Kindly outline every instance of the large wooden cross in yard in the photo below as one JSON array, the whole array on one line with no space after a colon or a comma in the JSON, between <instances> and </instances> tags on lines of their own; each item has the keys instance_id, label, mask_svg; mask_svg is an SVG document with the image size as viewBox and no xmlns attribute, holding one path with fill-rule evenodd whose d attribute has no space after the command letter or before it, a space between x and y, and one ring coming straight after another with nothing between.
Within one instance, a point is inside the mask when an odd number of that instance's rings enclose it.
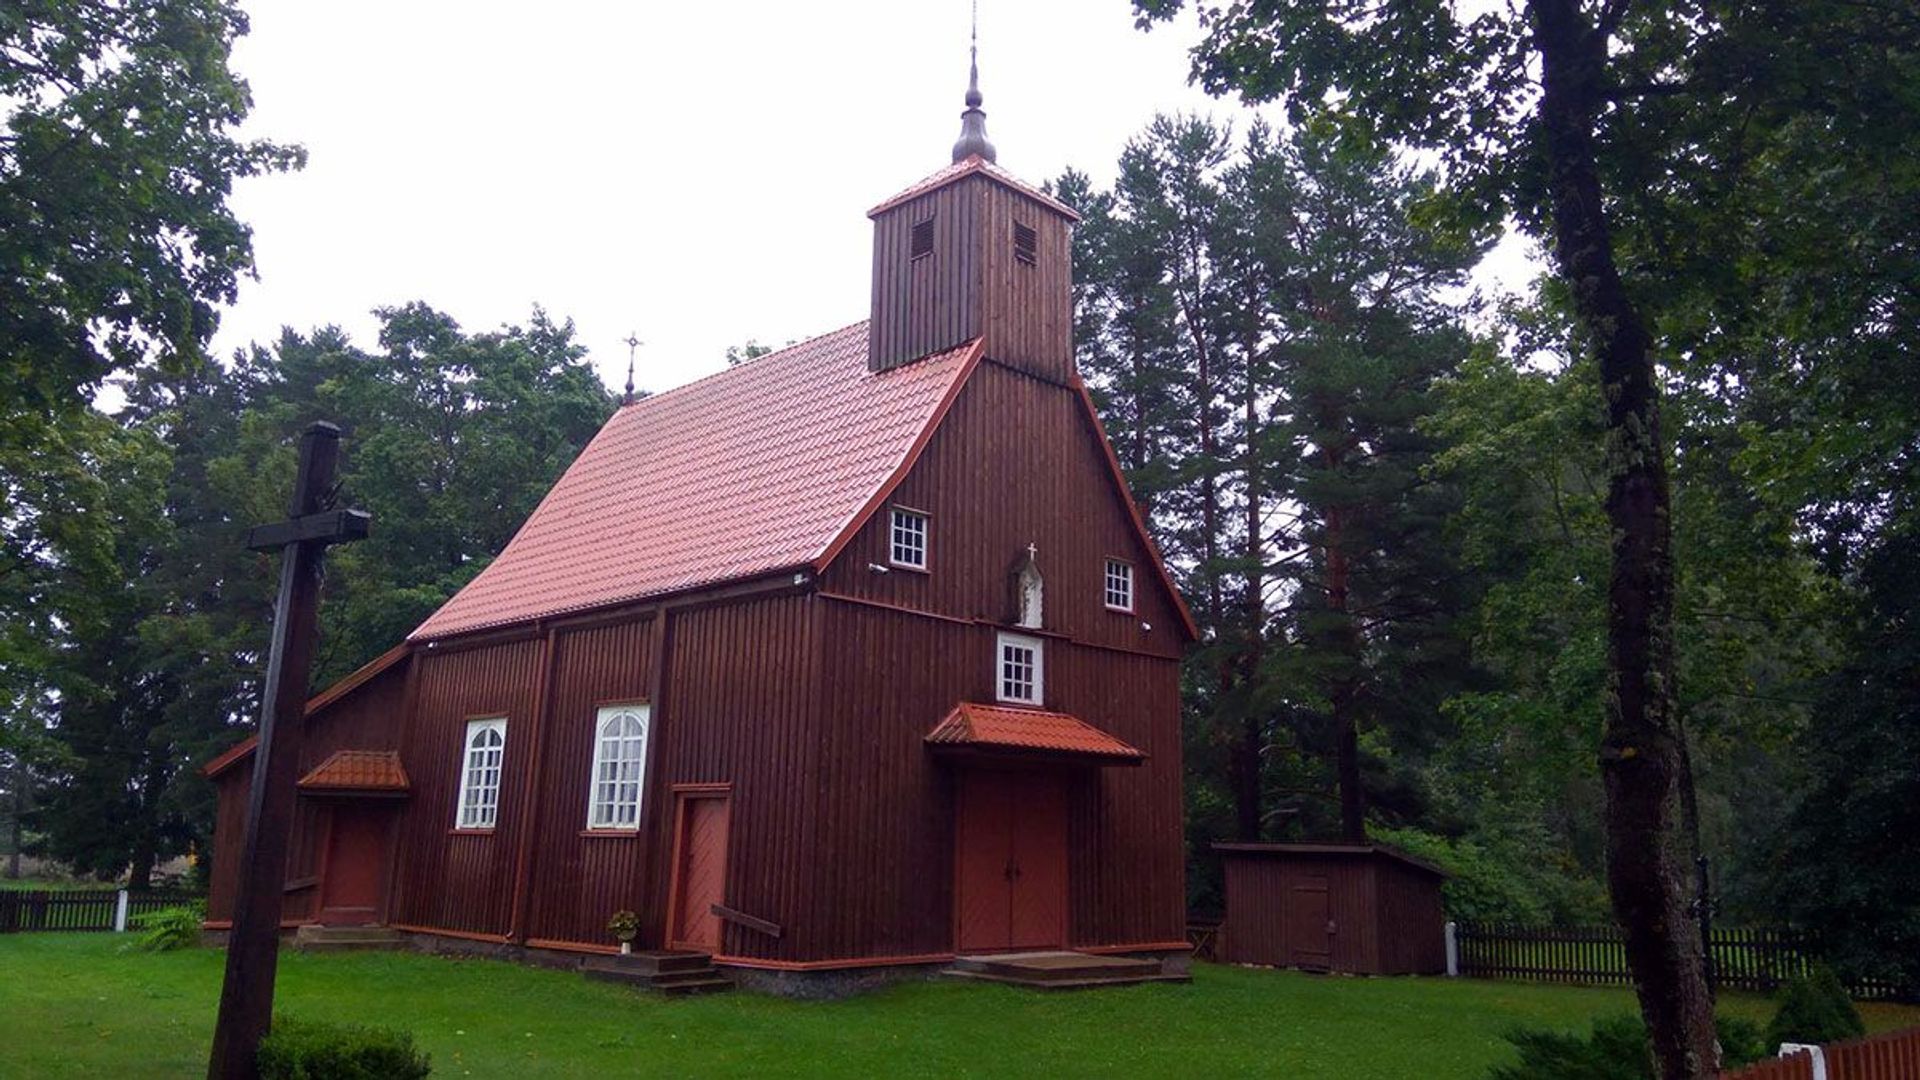
<instances>
[{"instance_id":1,"label":"large wooden cross in yard","mask_svg":"<svg viewBox=\"0 0 1920 1080\"><path fill-rule=\"evenodd\" d=\"M257 1048L270 1025L290 827L295 808L295 785L314 641L322 556L327 545L365 538L371 518L363 511L332 509L333 481L338 461L340 430L333 424L317 422L303 434L288 521L253 528L246 539L249 549L282 551L281 575L263 696L263 711L254 755L248 809L222 992L208 1073L211 1080L257 1077Z\"/></svg>"}]
</instances>

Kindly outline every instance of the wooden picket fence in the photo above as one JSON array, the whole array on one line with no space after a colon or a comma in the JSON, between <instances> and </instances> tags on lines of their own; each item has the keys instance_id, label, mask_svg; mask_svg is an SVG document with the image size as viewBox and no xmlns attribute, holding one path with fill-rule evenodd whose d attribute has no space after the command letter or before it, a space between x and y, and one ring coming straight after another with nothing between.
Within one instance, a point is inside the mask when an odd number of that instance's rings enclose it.
<instances>
[{"instance_id":1,"label":"wooden picket fence","mask_svg":"<svg viewBox=\"0 0 1920 1080\"><path fill-rule=\"evenodd\" d=\"M1561 927L1462 923L1457 926L1459 974L1467 976L1596 985L1631 985L1622 930L1612 926ZM1772 992L1786 980L1807 973L1814 959L1794 933L1779 929L1715 927L1710 945L1718 988ZM1853 980L1847 988L1858 999L1902 997L1897 985L1873 980Z\"/></svg>"},{"instance_id":2,"label":"wooden picket fence","mask_svg":"<svg viewBox=\"0 0 1920 1080\"><path fill-rule=\"evenodd\" d=\"M1821 1047L1826 1080L1913 1080L1920 1075L1920 1028L1910 1028ZM1765 1061L1725 1074L1726 1080L1815 1080L1813 1056L1806 1052Z\"/></svg>"},{"instance_id":3,"label":"wooden picket fence","mask_svg":"<svg viewBox=\"0 0 1920 1080\"><path fill-rule=\"evenodd\" d=\"M40 891L0 891L0 933L52 931L110 931L114 929L120 892L110 890L44 890ZM130 920L135 917L194 902L200 898L197 894L183 891L152 890L127 893L127 915Z\"/></svg>"}]
</instances>

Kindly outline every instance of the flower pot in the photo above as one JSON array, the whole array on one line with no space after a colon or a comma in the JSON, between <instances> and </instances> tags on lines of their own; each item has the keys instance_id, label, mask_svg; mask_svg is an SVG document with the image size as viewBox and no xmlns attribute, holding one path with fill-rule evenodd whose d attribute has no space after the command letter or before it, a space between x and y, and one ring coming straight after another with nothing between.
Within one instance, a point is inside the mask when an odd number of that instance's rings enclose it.
<instances>
[{"instance_id":1,"label":"flower pot","mask_svg":"<svg viewBox=\"0 0 1920 1080\"><path fill-rule=\"evenodd\" d=\"M620 944L620 955L631 955L631 941L622 941Z\"/></svg>"}]
</instances>

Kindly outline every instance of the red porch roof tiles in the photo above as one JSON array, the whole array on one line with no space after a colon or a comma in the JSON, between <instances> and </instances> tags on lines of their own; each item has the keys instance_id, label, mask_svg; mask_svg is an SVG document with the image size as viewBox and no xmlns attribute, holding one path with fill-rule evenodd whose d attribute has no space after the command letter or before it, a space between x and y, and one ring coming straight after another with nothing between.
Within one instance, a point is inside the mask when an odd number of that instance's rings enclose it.
<instances>
[{"instance_id":1,"label":"red porch roof tiles","mask_svg":"<svg viewBox=\"0 0 1920 1080\"><path fill-rule=\"evenodd\" d=\"M1080 719L1065 713L961 703L923 738L933 748L965 748L1075 756L1125 764L1138 764L1147 757L1142 751Z\"/></svg>"},{"instance_id":2,"label":"red porch roof tiles","mask_svg":"<svg viewBox=\"0 0 1920 1080\"><path fill-rule=\"evenodd\" d=\"M822 567L890 482L905 468L979 358L976 341L879 374L866 368L867 325L862 322L623 407L607 422L494 561L410 635L410 640L437 638L778 572Z\"/></svg>"},{"instance_id":3,"label":"red porch roof tiles","mask_svg":"<svg viewBox=\"0 0 1920 1080\"><path fill-rule=\"evenodd\" d=\"M393 751L342 750L336 752L300 779L297 786L304 791L408 792L411 784L400 762L398 753Z\"/></svg>"}]
</instances>

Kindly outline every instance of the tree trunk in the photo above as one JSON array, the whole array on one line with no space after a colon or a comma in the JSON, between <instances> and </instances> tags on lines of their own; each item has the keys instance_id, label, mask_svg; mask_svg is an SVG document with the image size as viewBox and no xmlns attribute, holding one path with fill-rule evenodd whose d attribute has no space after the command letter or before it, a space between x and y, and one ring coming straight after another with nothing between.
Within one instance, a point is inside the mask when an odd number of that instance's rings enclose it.
<instances>
[{"instance_id":1,"label":"tree trunk","mask_svg":"<svg viewBox=\"0 0 1920 1080\"><path fill-rule=\"evenodd\" d=\"M153 844L144 837L138 844L133 857L129 874L128 888L133 891L142 891L151 888L152 875L156 859Z\"/></svg>"},{"instance_id":2,"label":"tree trunk","mask_svg":"<svg viewBox=\"0 0 1920 1080\"><path fill-rule=\"evenodd\" d=\"M1590 24L1578 0L1532 0L1530 7L1543 78L1538 130L1548 169L1555 260L1598 359L1606 408L1609 484L1605 507L1613 533L1608 605L1608 683L1600 761L1606 794L1608 879L1615 912L1625 932L1627 957L1661 1074L1667 1080L1718 1076L1720 1059L1696 926L1689 916L1679 828L1682 763L1674 706L1670 495L1659 422L1659 394L1649 335L1617 271L1594 152L1594 127L1605 96L1606 37Z\"/></svg>"},{"instance_id":3,"label":"tree trunk","mask_svg":"<svg viewBox=\"0 0 1920 1080\"><path fill-rule=\"evenodd\" d=\"M1345 511L1336 507L1324 511L1327 615L1330 621L1330 642L1341 664L1326 690L1336 735L1336 767L1341 815L1341 837L1349 843L1365 842L1365 799L1358 749L1356 704L1361 647L1350 611L1350 560L1344 545ZM1338 454L1328 453L1329 469L1338 469Z\"/></svg>"}]
</instances>

